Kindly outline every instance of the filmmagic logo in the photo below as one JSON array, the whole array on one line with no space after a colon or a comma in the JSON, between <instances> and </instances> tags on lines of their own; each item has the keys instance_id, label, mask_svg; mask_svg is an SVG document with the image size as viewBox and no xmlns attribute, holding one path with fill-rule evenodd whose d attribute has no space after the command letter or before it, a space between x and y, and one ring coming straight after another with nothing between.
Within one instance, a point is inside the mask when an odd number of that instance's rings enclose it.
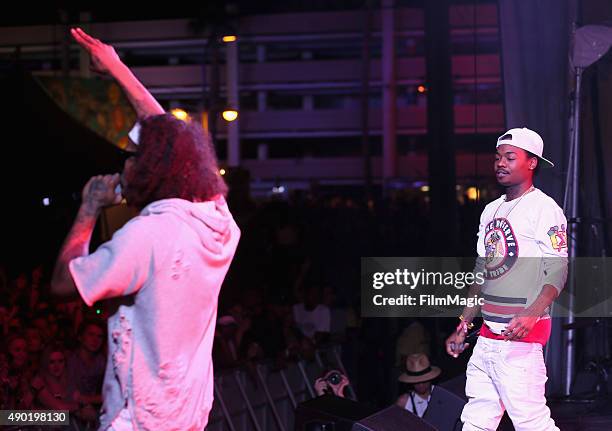
<instances>
[{"instance_id":1,"label":"filmmagic logo","mask_svg":"<svg viewBox=\"0 0 612 431\"><path fill-rule=\"evenodd\" d=\"M382 295L373 295L373 305L378 306L424 306L447 307L452 306L471 307L484 305L484 298L481 298L476 295L469 297L463 297L460 295L448 295L440 297L430 294L423 294L416 296L404 294L396 297L386 297Z\"/></svg>"},{"instance_id":2,"label":"filmmagic logo","mask_svg":"<svg viewBox=\"0 0 612 431\"><path fill-rule=\"evenodd\" d=\"M387 286L405 286L412 290L416 289L419 286L453 286L457 289L462 289L473 284L483 285L485 281L484 273L478 272L432 272L422 269L419 271L411 271L407 269L396 269L395 271L389 272L376 272L372 274L372 287L377 290Z\"/></svg>"},{"instance_id":3,"label":"filmmagic logo","mask_svg":"<svg viewBox=\"0 0 612 431\"><path fill-rule=\"evenodd\" d=\"M485 275L483 259L476 259L469 257L362 257L361 298L361 312L364 317L409 317L413 316L430 317L440 317L455 316L466 306L484 305L482 290L488 282Z\"/></svg>"}]
</instances>

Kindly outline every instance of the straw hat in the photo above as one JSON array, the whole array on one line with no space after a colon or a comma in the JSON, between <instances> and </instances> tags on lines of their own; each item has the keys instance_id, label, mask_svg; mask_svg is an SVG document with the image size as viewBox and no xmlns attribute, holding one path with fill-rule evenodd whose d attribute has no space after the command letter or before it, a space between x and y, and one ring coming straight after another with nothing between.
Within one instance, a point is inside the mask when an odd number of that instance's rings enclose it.
<instances>
[{"instance_id":1,"label":"straw hat","mask_svg":"<svg viewBox=\"0 0 612 431\"><path fill-rule=\"evenodd\" d=\"M405 371L399 376L398 380L401 382L414 384L426 382L434 379L440 375L441 369L435 366L431 366L429 359L425 354L418 353L416 354L412 354L407 356L405 364Z\"/></svg>"}]
</instances>

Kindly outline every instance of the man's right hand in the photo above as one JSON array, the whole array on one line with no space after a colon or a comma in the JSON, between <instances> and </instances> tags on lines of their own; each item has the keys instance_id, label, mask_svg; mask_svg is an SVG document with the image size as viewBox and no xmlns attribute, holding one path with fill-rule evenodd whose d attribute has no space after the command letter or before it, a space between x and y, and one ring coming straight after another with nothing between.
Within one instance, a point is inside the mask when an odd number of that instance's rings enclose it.
<instances>
[{"instance_id":1,"label":"man's right hand","mask_svg":"<svg viewBox=\"0 0 612 431\"><path fill-rule=\"evenodd\" d=\"M116 67L123 64L121 60L113 47L102 42L98 39L92 37L86 33L80 28L71 28L71 34L77 43L89 53L91 61L91 65L90 67L92 71L103 74L111 74Z\"/></svg>"},{"instance_id":2,"label":"man's right hand","mask_svg":"<svg viewBox=\"0 0 612 431\"><path fill-rule=\"evenodd\" d=\"M112 175L100 175L92 177L85 186L82 193L82 205L85 205L89 209L96 211L106 206L120 203L122 199L121 194L116 193L115 189L119 183L120 179L119 173Z\"/></svg>"},{"instance_id":3,"label":"man's right hand","mask_svg":"<svg viewBox=\"0 0 612 431\"><path fill-rule=\"evenodd\" d=\"M470 344L465 342L466 334L460 330L452 333L447 339L445 343L447 353L455 358L457 358Z\"/></svg>"}]
</instances>

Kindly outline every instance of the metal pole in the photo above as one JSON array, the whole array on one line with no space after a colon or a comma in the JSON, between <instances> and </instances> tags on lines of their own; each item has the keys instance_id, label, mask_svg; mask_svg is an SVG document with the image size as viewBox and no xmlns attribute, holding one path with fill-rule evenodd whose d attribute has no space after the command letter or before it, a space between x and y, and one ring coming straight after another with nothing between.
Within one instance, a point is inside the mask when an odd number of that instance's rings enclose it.
<instances>
[{"instance_id":1,"label":"metal pole","mask_svg":"<svg viewBox=\"0 0 612 431\"><path fill-rule=\"evenodd\" d=\"M86 50L81 49L79 52L79 64L80 76L83 78L91 78L90 65L90 57ZM86 32L90 32L91 12L80 12L79 17L81 28L83 28Z\"/></svg>"},{"instance_id":2,"label":"metal pole","mask_svg":"<svg viewBox=\"0 0 612 431\"><path fill-rule=\"evenodd\" d=\"M275 405L274 400L270 392L266 381L261 370L261 365L256 365L256 371L258 375L260 381L264 390L264 392L268 402L278 426L279 430L284 431L286 430L281 420Z\"/></svg>"},{"instance_id":3,"label":"metal pole","mask_svg":"<svg viewBox=\"0 0 612 431\"><path fill-rule=\"evenodd\" d=\"M303 379L305 383L311 397L312 398L316 397L315 396L315 392L307 375L305 369L304 365L304 361L301 360L297 362L297 364Z\"/></svg>"},{"instance_id":4,"label":"metal pole","mask_svg":"<svg viewBox=\"0 0 612 431\"><path fill-rule=\"evenodd\" d=\"M254 427L257 431L261 431L256 415L250 402L247 395L241 380L240 372L237 369L233 374L238 387L240 391L245 403L250 416Z\"/></svg>"},{"instance_id":5,"label":"metal pole","mask_svg":"<svg viewBox=\"0 0 612 431\"><path fill-rule=\"evenodd\" d=\"M342 373L348 378L348 373L347 373L342 361L341 358L339 351L340 347L338 346L333 346L332 351L336 360L336 362ZM348 392L348 396L351 400L356 401L357 401L357 397L349 378L349 385L347 386Z\"/></svg>"},{"instance_id":6,"label":"metal pole","mask_svg":"<svg viewBox=\"0 0 612 431\"><path fill-rule=\"evenodd\" d=\"M361 100L360 108L361 140L363 163L364 192L366 201L371 198L372 190L371 153L369 138L369 103L370 69L371 59L370 46L373 16L372 6L372 0L366 0L363 12L363 31L361 73L361 92L360 96Z\"/></svg>"},{"instance_id":7,"label":"metal pole","mask_svg":"<svg viewBox=\"0 0 612 431\"><path fill-rule=\"evenodd\" d=\"M389 180L397 176L397 141L396 118L397 108L395 62L395 0L383 0L381 3L382 27L382 74L383 84L382 88L383 108L383 173L382 177L383 192L386 188Z\"/></svg>"},{"instance_id":8,"label":"metal pole","mask_svg":"<svg viewBox=\"0 0 612 431\"><path fill-rule=\"evenodd\" d=\"M239 60L238 53L238 41L225 43L226 51L226 80L227 104L233 109L239 112L239 100L238 67ZM227 162L229 167L236 167L240 165L240 148L239 125L239 118L227 124Z\"/></svg>"},{"instance_id":9,"label":"metal pole","mask_svg":"<svg viewBox=\"0 0 612 431\"><path fill-rule=\"evenodd\" d=\"M223 412L226 422L231 431L236 431L236 428L235 428L230 415L220 391L218 388L216 380L214 380L214 388L215 398L219 403Z\"/></svg>"},{"instance_id":10,"label":"metal pole","mask_svg":"<svg viewBox=\"0 0 612 431\"><path fill-rule=\"evenodd\" d=\"M209 93L208 98L209 102L208 113L208 124L209 132L214 144L216 145L218 116L219 112L219 72L219 46L216 31L213 31L209 37L209 43L208 43L211 60L209 87Z\"/></svg>"},{"instance_id":11,"label":"metal pole","mask_svg":"<svg viewBox=\"0 0 612 431\"><path fill-rule=\"evenodd\" d=\"M317 349L315 352L315 358L318 365L321 369L321 371L323 371L325 367L324 366L320 353L321 352Z\"/></svg>"},{"instance_id":12,"label":"metal pole","mask_svg":"<svg viewBox=\"0 0 612 431\"><path fill-rule=\"evenodd\" d=\"M570 324L574 322L575 318L573 311L574 305L575 279L575 259L577 254L578 236L579 175L580 161L579 140L580 134L581 82L583 69L578 66L575 70L575 94L573 118L572 149L572 157L569 162L568 179L571 178L571 188L570 201L565 203L566 207L565 209L569 214L571 222L568 225L567 229L569 233L569 278L568 293L569 297L568 302L568 312L567 323ZM566 351L564 373L564 395L569 396L572 388L575 357L575 340L573 330L567 330L564 338ZM569 203L569 212L567 207Z\"/></svg>"},{"instance_id":13,"label":"metal pole","mask_svg":"<svg viewBox=\"0 0 612 431\"><path fill-rule=\"evenodd\" d=\"M451 254L455 252L458 242L458 232L457 228L441 230L437 227L446 225L448 220L455 220L457 215L456 182L456 155L454 117L452 75L450 36L450 23L449 19L451 0L424 1L425 43L425 56L427 75L427 133L428 173L430 206L430 244L445 244L445 253Z\"/></svg>"},{"instance_id":14,"label":"metal pole","mask_svg":"<svg viewBox=\"0 0 612 431\"><path fill-rule=\"evenodd\" d=\"M69 25L69 19L67 10L60 10L60 18L62 35L61 44L61 63L62 77L68 78L70 74L70 47L71 39Z\"/></svg>"},{"instance_id":15,"label":"metal pole","mask_svg":"<svg viewBox=\"0 0 612 431\"><path fill-rule=\"evenodd\" d=\"M292 391L283 369L280 369L279 371L284 386L287 392L287 394L291 401L292 405L294 409L297 407L297 402Z\"/></svg>"}]
</instances>

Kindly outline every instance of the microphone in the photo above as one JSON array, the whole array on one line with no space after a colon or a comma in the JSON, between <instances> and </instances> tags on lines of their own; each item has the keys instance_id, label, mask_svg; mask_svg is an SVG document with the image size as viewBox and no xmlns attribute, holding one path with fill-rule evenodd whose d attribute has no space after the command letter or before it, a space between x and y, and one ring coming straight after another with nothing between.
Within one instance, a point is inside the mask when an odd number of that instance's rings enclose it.
<instances>
[{"instance_id":1,"label":"microphone","mask_svg":"<svg viewBox=\"0 0 612 431\"><path fill-rule=\"evenodd\" d=\"M450 345L451 349L453 352L462 353L465 348L465 344L468 343L473 346L475 341L479 335L480 333L480 328L473 330L467 334L463 342L458 344L451 342Z\"/></svg>"}]
</instances>

